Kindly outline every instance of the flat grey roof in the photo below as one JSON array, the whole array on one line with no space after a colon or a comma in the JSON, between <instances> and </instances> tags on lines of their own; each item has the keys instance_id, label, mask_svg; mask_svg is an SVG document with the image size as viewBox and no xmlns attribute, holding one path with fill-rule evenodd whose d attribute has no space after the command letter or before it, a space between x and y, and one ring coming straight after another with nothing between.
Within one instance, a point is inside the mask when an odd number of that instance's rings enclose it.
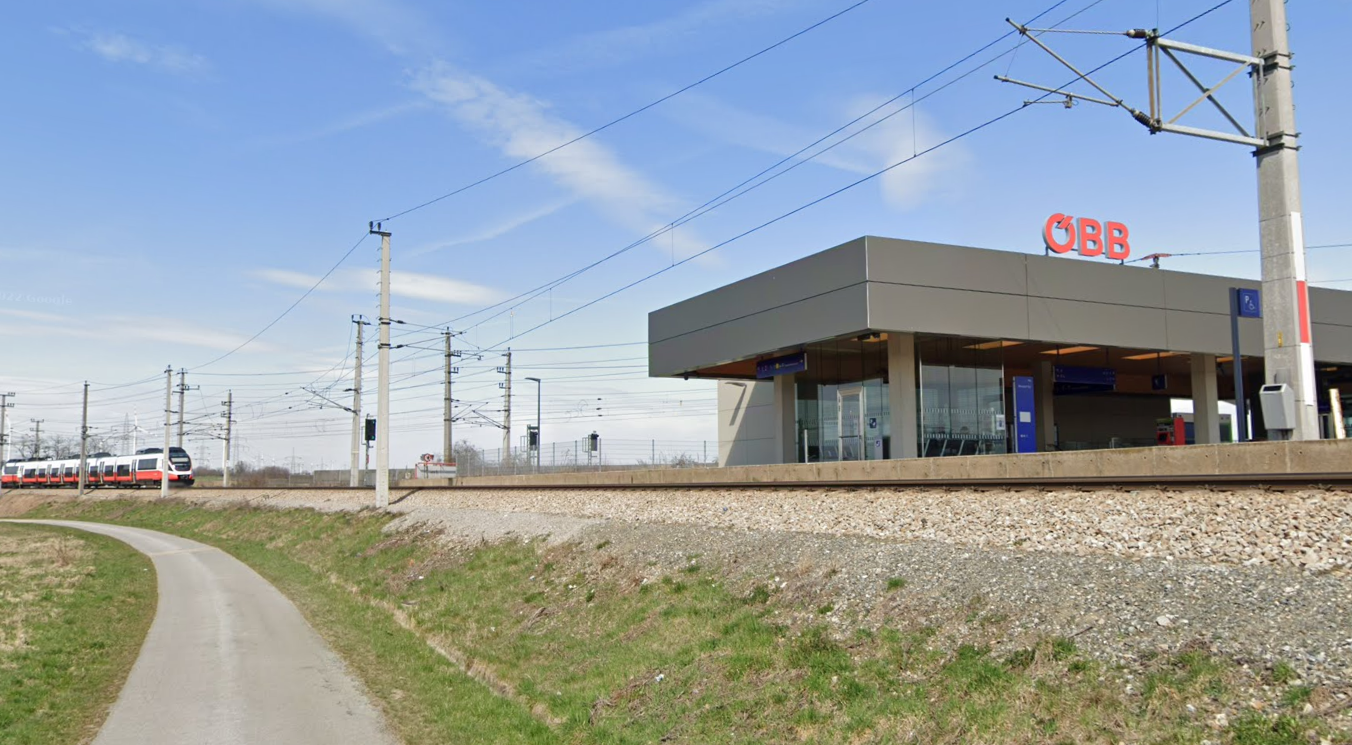
<instances>
[{"instance_id":1,"label":"flat grey roof","mask_svg":"<svg viewBox=\"0 0 1352 745\"><path fill-rule=\"evenodd\" d=\"M1028 254L877 237L863 237L649 313L649 374L656 377L675 376L794 349L816 342L870 332L903 332L1226 355L1230 353L1228 287L1260 288L1258 281L1123 265L1101 260ZM1352 363L1352 292L1312 287L1309 292L1315 356L1321 362ZM1244 355L1262 356L1261 320L1241 319L1241 348Z\"/></svg>"}]
</instances>

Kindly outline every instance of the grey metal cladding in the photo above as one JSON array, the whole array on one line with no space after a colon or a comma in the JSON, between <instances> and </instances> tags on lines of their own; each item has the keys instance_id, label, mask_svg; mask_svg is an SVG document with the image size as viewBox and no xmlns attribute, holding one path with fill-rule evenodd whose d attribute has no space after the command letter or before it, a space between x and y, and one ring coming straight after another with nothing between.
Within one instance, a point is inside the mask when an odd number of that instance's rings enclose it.
<instances>
[{"instance_id":1,"label":"grey metal cladding","mask_svg":"<svg viewBox=\"0 0 1352 745\"><path fill-rule=\"evenodd\" d=\"M971 248L868 236L655 312L649 315L650 373L658 377L725 363L867 330L912 332L1226 355L1230 353L1229 287L1259 288L1258 281L1113 264L1106 261ZM1310 297L1316 359L1327 362L1352 363L1352 292L1312 287ZM1262 323L1242 318L1241 339L1244 354L1262 355Z\"/></svg>"},{"instance_id":2,"label":"grey metal cladding","mask_svg":"<svg viewBox=\"0 0 1352 745\"><path fill-rule=\"evenodd\" d=\"M1050 298L1030 297L1028 301L1030 340L1056 343L1155 349L1167 349L1166 342L1165 311L1157 307L1145 307Z\"/></svg>"},{"instance_id":3,"label":"grey metal cladding","mask_svg":"<svg viewBox=\"0 0 1352 745\"><path fill-rule=\"evenodd\" d=\"M1352 292L1323 288L1309 288L1310 315L1312 322L1312 341L1316 360L1322 362L1352 364Z\"/></svg>"},{"instance_id":4,"label":"grey metal cladding","mask_svg":"<svg viewBox=\"0 0 1352 745\"><path fill-rule=\"evenodd\" d=\"M1309 297L1311 318L1314 323L1347 326L1352 326L1352 292L1325 288L1309 288Z\"/></svg>"},{"instance_id":5,"label":"grey metal cladding","mask_svg":"<svg viewBox=\"0 0 1352 745\"><path fill-rule=\"evenodd\" d=\"M1352 326L1316 323L1312 325L1312 336L1314 355L1317 362L1352 364Z\"/></svg>"},{"instance_id":6,"label":"grey metal cladding","mask_svg":"<svg viewBox=\"0 0 1352 745\"><path fill-rule=\"evenodd\" d=\"M649 341L657 342L710 327L865 281L864 240L861 238L736 282L650 313L649 318Z\"/></svg>"},{"instance_id":7,"label":"grey metal cladding","mask_svg":"<svg viewBox=\"0 0 1352 745\"><path fill-rule=\"evenodd\" d=\"M868 325L870 329L919 333L934 333L982 337L1026 338L1029 332L1028 319L1028 299L1023 295L869 282L869 312Z\"/></svg>"},{"instance_id":8,"label":"grey metal cladding","mask_svg":"<svg viewBox=\"0 0 1352 745\"><path fill-rule=\"evenodd\" d=\"M1018 295L1028 294L1026 263L1027 254L981 250L941 244L869 236L863 239L867 249L868 281L935 288L947 288Z\"/></svg>"},{"instance_id":9,"label":"grey metal cladding","mask_svg":"<svg viewBox=\"0 0 1352 745\"><path fill-rule=\"evenodd\" d=\"M1170 351L1202 352L1228 356L1231 350L1228 300L1226 314L1191 312L1184 310L1166 310L1166 321L1168 328L1168 344L1162 349ZM1262 356L1263 352L1261 319L1240 319L1240 330L1241 352L1246 355Z\"/></svg>"},{"instance_id":10,"label":"grey metal cladding","mask_svg":"<svg viewBox=\"0 0 1352 745\"><path fill-rule=\"evenodd\" d=\"M1165 286L1161 270L1128 266L1111 266L1104 260L1083 260L1060 256L1038 256L1028 255L1028 267L1029 296L1063 300L1076 300L1160 309L1165 308Z\"/></svg>"},{"instance_id":11,"label":"grey metal cladding","mask_svg":"<svg viewBox=\"0 0 1352 745\"><path fill-rule=\"evenodd\" d=\"M1261 281L1153 269L1147 270L1163 275L1166 307L1172 310L1211 314L1224 317L1226 325L1226 337L1228 340L1229 288L1238 287L1249 289L1261 288Z\"/></svg>"},{"instance_id":12,"label":"grey metal cladding","mask_svg":"<svg viewBox=\"0 0 1352 745\"><path fill-rule=\"evenodd\" d=\"M676 375L696 369L740 360L774 350L795 348L800 345L867 330L867 294L864 282L852 286L793 301L649 344L649 375L654 376Z\"/></svg>"}]
</instances>

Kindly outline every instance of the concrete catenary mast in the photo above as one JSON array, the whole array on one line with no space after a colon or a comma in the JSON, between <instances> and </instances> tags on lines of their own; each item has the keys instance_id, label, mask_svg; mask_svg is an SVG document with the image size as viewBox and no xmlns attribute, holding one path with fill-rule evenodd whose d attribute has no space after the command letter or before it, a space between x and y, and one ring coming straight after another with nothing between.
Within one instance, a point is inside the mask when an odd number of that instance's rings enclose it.
<instances>
[{"instance_id":1,"label":"concrete catenary mast","mask_svg":"<svg viewBox=\"0 0 1352 745\"><path fill-rule=\"evenodd\" d=\"M10 447L11 447L9 431L7 425L7 409L15 405L9 402L9 398L15 397L15 393L9 392L7 393L0 393L0 461L6 460L10 458Z\"/></svg>"},{"instance_id":2,"label":"concrete catenary mast","mask_svg":"<svg viewBox=\"0 0 1352 745\"><path fill-rule=\"evenodd\" d=\"M1009 21L1023 35L1107 98L1098 98L1000 76L996 79L1046 92L1038 102L1050 96L1064 97L1067 105L1079 100L1123 109L1153 133L1168 132L1252 146L1258 167L1263 330L1266 381L1288 385L1293 394L1297 415L1291 431L1269 430L1269 436L1301 440L1320 439L1301 205L1297 143L1286 8L1284 0L1250 0L1251 55L1208 48L1168 39L1157 30L1135 29L1123 33L1126 37L1145 40L1150 103L1146 111L1134 109L1057 53L1038 37L1058 29L1034 29ZM1251 135L1215 95L1220 88L1246 70L1253 79L1257 130ZM1161 54L1175 64L1202 95L1170 119L1162 108ZM1208 87L1184 64L1184 58L1201 57L1239 65L1224 81ZM1177 123L1184 115L1206 101L1226 119L1233 131L1211 130Z\"/></svg>"},{"instance_id":3,"label":"concrete catenary mast","mask_svg":"<svg viewBox=\"0 0 1352 745\"><path fill-rule=\"evenodd\" d=\"M356 325L354 374L352 416L350 487L360 486L360 457L363 429L361 410L362 404L363 328L366 324L362 315L353 315L352 322Z\"/></svg>"},{"instance_id":4,"label":"concrete catenary mast","mask_svg":"<svg viewBox=\"0 0 1352 745\"><path fill-rule=\"evenodd\" d=\"M380 303L378 357L378 390L377 421L376 508L385 509L389 504L390 388L390 327L391 323L390 298L390 241L391 233L382 229L379 223L369 231L381 237L380 269Z\"/></svg>"},{"instance_id":5,"label":"concrete catenary mast","mask_svg":"<svg viewBox=\"0 0 1352 745\"><path fill-rule=\"evenodd\" d=\"M225 426L223 450L223 465L222 469L223 479L223 486L230 487L232 431L233 419L233 391L228 391L226 401L222 403L227 407L224 413L225 421Z\"/></svg>"}]
</instances>

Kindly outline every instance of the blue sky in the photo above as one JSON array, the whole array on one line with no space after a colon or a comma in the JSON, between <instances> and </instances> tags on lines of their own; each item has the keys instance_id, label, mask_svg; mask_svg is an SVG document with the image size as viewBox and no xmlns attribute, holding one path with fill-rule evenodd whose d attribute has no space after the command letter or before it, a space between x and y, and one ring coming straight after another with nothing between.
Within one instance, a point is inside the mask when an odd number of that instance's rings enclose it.
<instances>
[{"instance_id":1,"label":"blue sky","mask_svg":"<svg viewBox=\"0 0 1352 745\"><path fill-rule=\"evenodd\" d=\"M389 216L507 167L652 101L852 5L853 0L696 0L692 2L420 2L396 0L130 0L17 4L0 30L0 77L9 101L0 128L0 389L17 391L15 419L47 418L50 432L78 427L78 380L95 380L93 424L108 432L134 411L148 430L163 414L157 382L107 388L150 378L167 365L192 369L189 414L204 433L227 389L235 390L245 457L340 464L346 456L346 415L300 389L307 384L346 404L353 312L375 317L376 240L367 240L298 308L245 349L203 367L266 326L362 237L368 220ZM1014 38L910 94L917 83L1009 30L1003 18L1031 19L1054 0L948 4L871 0L808 34L595 136L483 185L391 221L396 271L395 317L401 320L395 377L395 463L438 449L440 405L435 334L416 329L457 320L465 349L510 344L517 352L518 426L534 416L534 391L525 374L545 378L546 440L571 439L596 429L615 441L714 439L711 385L644 380L642 345L529 352L525 350L644 342L648 311L864 234L1039 252L1042 221L1054 211L1128 223L1135 252L1201 253L1257 249L1256 181L1252 156L1240 146L1148 133L1122 112L1099 107L1034 106L856 188L554 323L550 319L1015 108L1029 92L991 80L995 73L1051 84L1067 82L1066 72L1031 45L979 67L1016 45ZM1352 168L1341 32L1352 25L1352 4L1291 4L1307 244L1352 243L1345 176ZM815 160L496 319L466 315L567 274L640 238L884 101L905 93L873 118L919 103ZM1212 6L1216 0L1065 1L1038 23L1047 26L1081 10L1070 28L1170 27ZM1241 51L1248 48L1248 3L1232 2L1175 35L1182 40ZM496 357L463 360L459 399L496 418ZM1126 38L1058 35L1050 43L1090 67L1132 47ZM1170 269L1255 277L1257 253L1169 258ZM1144 57L1138 53L1103 71L1101 80L1129 102L1144 102ZM1310 251L1314 282L1352 278L1346 249ZM1172 74L1165 97L1175 111L1193 99L1186 80ZM1243 79L1225 93L1242 120L1250 109ZM499 431L462 426L458 435L495 448ZM1199 107L1188 121L1219 127L1216 115ZM1199 75L1218 81L1228 67L1198 64Z\"/></svg>"}]
</instances>

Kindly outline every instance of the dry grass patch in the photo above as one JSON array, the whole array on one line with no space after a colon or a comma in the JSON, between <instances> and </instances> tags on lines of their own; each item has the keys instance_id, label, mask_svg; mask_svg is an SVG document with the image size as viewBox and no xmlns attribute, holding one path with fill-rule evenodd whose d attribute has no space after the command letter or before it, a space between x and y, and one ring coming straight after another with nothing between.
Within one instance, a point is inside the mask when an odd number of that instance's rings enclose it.
<instances>
[{"instance_id":1,"label":"dry grass patch","mask_svg":"<svg viewBox=\"0 0 1352 745\"><path fill-rule=\"evenodd\" d=\"M80 743L92 740L134 662L156 607L155 576L149 559L115 539L60 528L0 523L0 742L29 745Z\"/></svg>"},{"instance_id":2,"label":"dry grass patch","mask_svg":"<svg viewBox=\"0 0 1352 745\"><path fill-rule=\"evenodd\" d=\"M448 544L431 532L383 533L389 516L253 509L197 510L158 504L137 506L123 521L172 532L226 548L276 583L362 675L408 742L536 742L1105 743L1134 742L1281 745L1325 737L1338 744L1348 738L1302 708L1324 694L1295 689L1260 713L1250 706L1256 674L1199 646L1118 667L1105 664L1064 638L1009 639L1015 609L995 606L978 596L937 609L914 588L891 582L886 610L863 619L833 592L835 567L807 563L788 567L773 581L700 556L678 556L663 567L598 543L550 545L543 541ZM61 515L98 515L102 505L60 506Z\"/></svg>"}]
</instances>

